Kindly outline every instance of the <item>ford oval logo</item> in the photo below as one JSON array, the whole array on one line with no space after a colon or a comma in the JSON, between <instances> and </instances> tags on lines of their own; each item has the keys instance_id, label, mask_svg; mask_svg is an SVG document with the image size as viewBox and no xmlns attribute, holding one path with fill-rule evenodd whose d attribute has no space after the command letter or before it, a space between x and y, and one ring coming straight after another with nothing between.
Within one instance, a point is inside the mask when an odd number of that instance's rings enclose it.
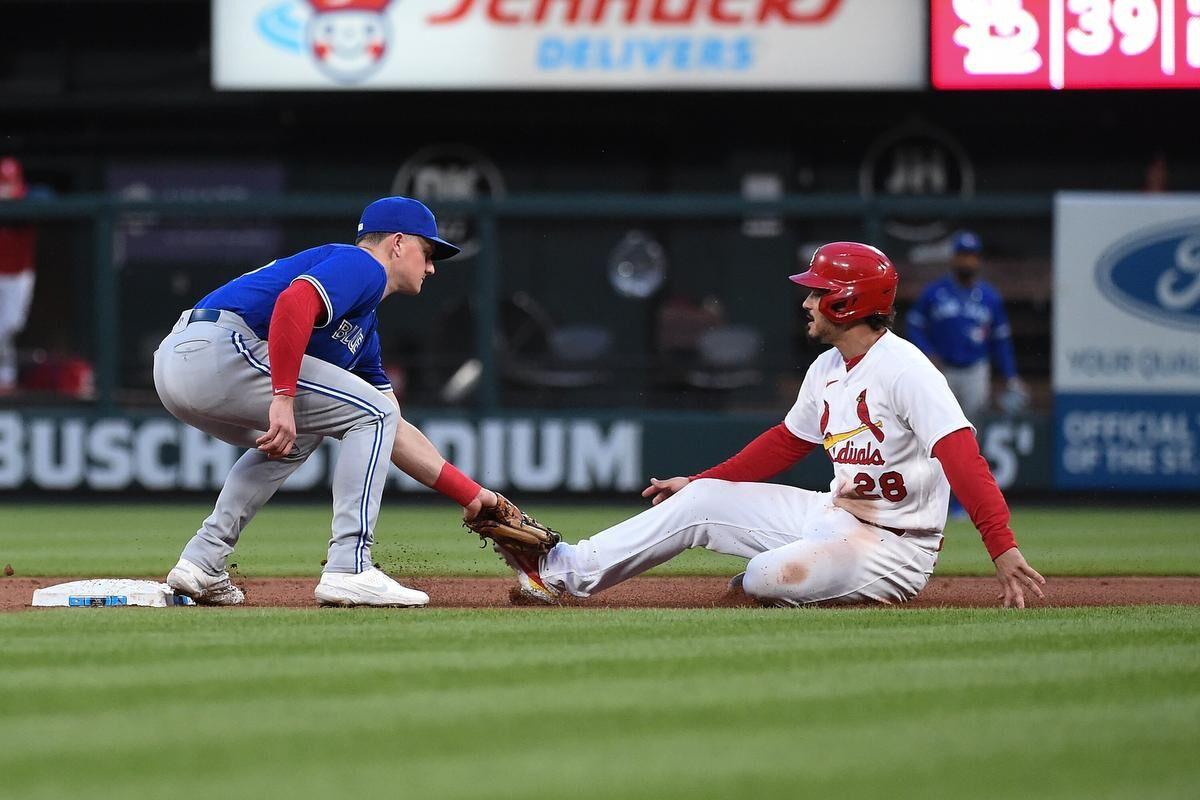
<instances>
[{"instance_id":1,"label":"ford oval logo","mask_svg":"<svg viewBox=\"0 0 1200 800\"><path fill-rule=\"evenodd\" d=\"M1101 291L1113 302L1141 317L1164 326L1173 328L1184 327L1200 329L1200 220L1189 223L1180 223L1155 231L1144 231L1116 243L1101 255L1097 263L1096 280Z\"/></svg>"}]
</instances>

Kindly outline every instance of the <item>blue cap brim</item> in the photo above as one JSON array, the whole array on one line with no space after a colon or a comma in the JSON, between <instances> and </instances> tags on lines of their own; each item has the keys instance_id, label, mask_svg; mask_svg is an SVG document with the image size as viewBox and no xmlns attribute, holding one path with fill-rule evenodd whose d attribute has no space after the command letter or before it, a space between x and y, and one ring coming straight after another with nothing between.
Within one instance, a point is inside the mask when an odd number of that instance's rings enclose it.
<instances>
[{"instance_id":1,"label":"blue cap brim","mask_svg":"<svg viewBox=\"0 0 1200 800\"><path fill-rule=\"evenodd\" d=\"M434 248L432 256L433 260L446 260L455 257L461 252L461 248L437 237L423 237L434 243Z\"/></svg>"}]
</instances>

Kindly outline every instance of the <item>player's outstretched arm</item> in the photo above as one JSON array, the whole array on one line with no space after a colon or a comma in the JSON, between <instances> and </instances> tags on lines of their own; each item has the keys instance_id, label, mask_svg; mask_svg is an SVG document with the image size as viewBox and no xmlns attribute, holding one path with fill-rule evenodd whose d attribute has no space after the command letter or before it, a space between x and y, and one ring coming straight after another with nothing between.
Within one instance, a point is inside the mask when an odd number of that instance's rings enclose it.
<instances>
[{"instance_id":1,"label":"player's outstretched arm","mask_svg":"<svg viewBox=\"0 0 1200 800\"><path fill-rule=\"evenodd\" d=\"M464 520L474 519L482 508L495 506L498 502L495 493L480 486L451 465L421 431L401 417L398 425L390 459L394 465L419 482L436 490L459 503L464 509ZM398 406L394 393L384 392L387 397Z\"/></svg>"},{"instance_id":2,"label":"player's outstretched arm","mask_svg":"<svg viewBox=\"0 0 1200 800\"><path fill-rule=\"evenodd\" d=\"M940 462L953 491L968 512L993 560L1002 592L998 597L1005 607L1024 608L1026 589L1040 598L1044 597L1041 587L1046 580L1027 563L1017 546L1010 524L1010 511L971 431L965 428L946 435L934 445L933 454Z\"/></svg>"},{"instance_id":3,"label":"player's outstretched arm","mask_svg":"<svg viewBox=\"0 0 1200 800\"><path fill-rule=\"evenodd\" d=\"M1025 608L1025 591L1029 590L1043 600L1045 596L1041 588L1045 583L1045 578L1029 565L1017 547L1013 547L996 557L994 563L998 580L1002 588L1002 594L998 596L1005 608Z\"/></svg>"}]
</instances>

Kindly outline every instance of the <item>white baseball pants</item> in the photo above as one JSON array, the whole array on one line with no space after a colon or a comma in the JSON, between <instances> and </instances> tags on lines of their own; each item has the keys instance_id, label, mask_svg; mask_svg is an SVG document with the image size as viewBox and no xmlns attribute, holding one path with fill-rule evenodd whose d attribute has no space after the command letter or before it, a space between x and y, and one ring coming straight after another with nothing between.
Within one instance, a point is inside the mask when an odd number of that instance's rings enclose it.
<instances>
[{"instance_id":1,"label":"white baseball pants","mask_svg":"<svg viewBox=\"0 0 1200 800\"><path fill-rule=\"evenodd\" d=\"M575 544L558 544L543 560L540 576L547 582L579 597L587 597L667 561L686 549L697 547L749 559L742 585L746 594L773 605L790 606L817 604L900 603L910 600L925 586L937 560L942 534L936 531L896 533L864 523L831 503L832 495L782 485L701 479L694 481L674 496L634 517Z\"/></svg>"},{"instance_id":2,"label":"white baseball pants","mask_svg":"<svg viewBox=\"0 0 1200 800\"><path fill-rule=\"evenodd\" d=\"M165 407L178 419L226 442L249 448L230 470L213 511L183 551L183 556L211 574L221 573L245 526L290 475L297 470L328 434L342 441L333 476L333 521L325 571L356 573L370 568L375 526L400 414L393 401L348 371L310 356L303 357L294 411L298 435L290 456L272 461L256 448L255 439L266 429L272 393L267 347L235 314L222 311L218 322L189 322L186 311L155 353L154 373L156 389Z\"/></svg>"}]
</instances>

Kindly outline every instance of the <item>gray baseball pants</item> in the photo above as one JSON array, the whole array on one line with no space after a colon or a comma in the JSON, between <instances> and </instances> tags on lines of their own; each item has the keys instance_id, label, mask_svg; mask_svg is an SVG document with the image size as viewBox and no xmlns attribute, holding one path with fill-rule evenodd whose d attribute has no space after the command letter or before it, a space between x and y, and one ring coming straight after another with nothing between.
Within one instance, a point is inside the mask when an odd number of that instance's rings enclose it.
<instances>
[{"instance_id":1,"label":"gray baseball pants","mask_svg":"<svg viewBox=\"0 0 1200 800\"><path fill-rule=\"evenodd\" d=\"M155 387L165 407L175 418L228 443L249 448L230 470L213 510L181 555L213 575L224 571L243 529L288 477L297 470L327 435L342 441L333 476L333 521L325 572L358 573L370 567L374 531L400 413L390 398L346 370L307 355L303 358L294 409L298 437L291 453L283 459L271 460L257 450L255 440L268 428L268 411L272 397L267 342L258 338L235 313L222 311L217 322L188 322L190 311L185 311L154 355Z\"/></svg>"},{"instance_id":2,"label":"gray baseball pants","mask_svg":"<svg viewBox=\"0 0 1200 800\"><path fill-rule=\"evenodd\" d=\"M968 367L958 367L944 366L941 370L952 392L955 396L968 420L976 422L980 415L988 411L990 403L990 395L991 373L989 360L985 358Z\"/></svg>"}]
</instances>

